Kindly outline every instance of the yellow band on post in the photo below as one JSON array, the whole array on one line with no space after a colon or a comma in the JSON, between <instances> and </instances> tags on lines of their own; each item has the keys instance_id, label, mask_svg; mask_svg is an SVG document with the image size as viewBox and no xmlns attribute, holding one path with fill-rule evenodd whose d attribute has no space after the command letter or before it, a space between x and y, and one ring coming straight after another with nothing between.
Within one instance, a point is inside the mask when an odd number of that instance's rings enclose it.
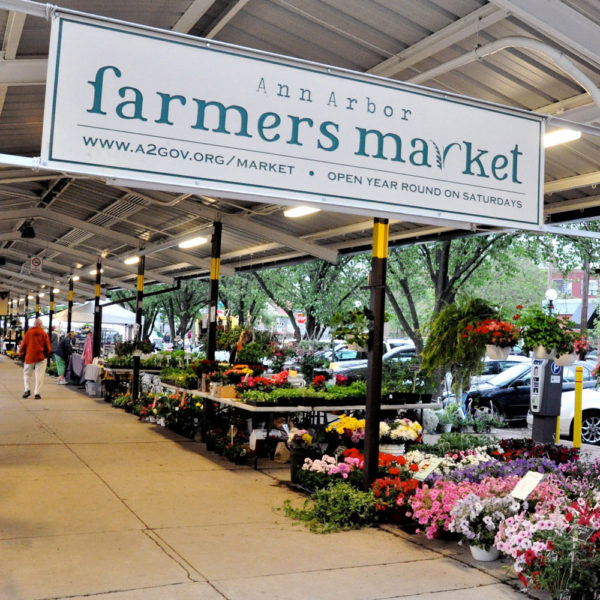
<instances>
[{"instance_id":1,"label":"yellow band on post","mask_svg":"<svg viewBox=\"0 0 600 600\"><path fill-rule=\"evenodd\" d=\"M74 295L74 291L72 290L70 290L68 295L68 299L69 301L73 301Z\"/></svg>"},{"instance_id":2,"label":"yellow band on post","mask_svg":"<svg viewBox=\"0 0 600 600\"><path fill-rule=\"evenodd\" d=\"M143 291L144 287L144 275L141 275L141 274L137 276L137 291Z\"/></svg>"},{"instance_id":3,"label":"yellow band on post","mask_svg":"<svg viewBox=\"0 0 600 600\"><path fill-rule=\"evenodd\" d=\"M50 310L53 311L54 311L54 302L50 302Z\"/></svg>"},{"instance_id":4,"label":"yellow band on post","mask_svg":"<svg viewBox=\"0 0 600 600\"><path fill-rule=\"evenodd\" d=\"M384 259L388 257L389 224L379 223L375 223L373 227L373 256L376 258L380 258Z\"/></svg>"},{"instance_id":5,"label":"yellow band on post","mask_svg":"<svg viewBox=\"0 0 600 600\"><path fill-rule=\"evenodd\" d=\"M95 287L95 296L98 297L101 295L101 286L100 284L96 284Z\"/></svg>"},{"instance_id":6,"label":"yellow band on post","mask_svg":"<svg viewBox=\"0 0 600 600\"><path fill-rule=\"evenodd\" d=\"M210 279L214 280L219 279L220 271L220 259L218 258L212 258L211 261Z\"/></svg>"}]
</instances>

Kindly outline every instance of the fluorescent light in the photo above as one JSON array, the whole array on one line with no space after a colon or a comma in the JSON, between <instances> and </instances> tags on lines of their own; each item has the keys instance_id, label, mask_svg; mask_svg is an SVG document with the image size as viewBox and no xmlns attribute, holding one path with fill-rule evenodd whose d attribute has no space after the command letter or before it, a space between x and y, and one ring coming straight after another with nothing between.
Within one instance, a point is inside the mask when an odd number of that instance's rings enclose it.
<instances>
[{"instance_id":1,"label":"fluorescent light","mask_svg":"<svg viewBox=\"0 0 600 600\"><path fill-rule=\"evenodd\" d=\"M34 299L34 296L33 295L29 295L28 294L27 299Z\"/></svg>"},{"instance_id":2,"label":"fluorescent light","mask_svg":"<svg viewBox=\"0 0 600 600\"><path fill-rule=\"evenodd\" d=\"M91 270L90 270L89 274L91 275L95 275L97 274L97 270L95 269ZM101 275L104 272L102 268L100 271Z\"/></svg>"},{"instance_id":3,"label":"fluorescent light","mask_svg":"<svg viewBox=\"0 0 600 600\"><path fill-rule=\"evenodd\" d=\"M79 269L83 268L83 264L81 263L77 263L73 266L75 266L75 268Z\"/></svg>"},{"instance_id":4,"label":"fluorescent light","mask_svg":"<svg viewBox=\"0 0 600 600\"><path fill-rule=\"evenodd\" d=\"M40 286L42 290L43 289L46 288L46 285L44 284Z\"/></svg>"},{"instance_id":5,"label":"fluorescent light","mask_svg":"<svg viewBox=\"0 0 600 600\"><path fill-rule=\"evenodd\" d=\"M72 277L73 282L74 281L78 281L80 280L80 276L76 275Z\"/></svg>"},{"instance_id":6,"label":"fluorescent light","mask_svg":"<svg viewBox=\"0 0 600 600\"><path fill-rule=\"evenodd\" d=\"M186 249L196 247L205 243L209 240L204 237L196 237L180 242L178 245L179 248Z\"/></svg>"},{"instance_id":7,"label":"fluorescent light","mask_svg":"<svg viewBox=\"0 0 600 600\"><path fill-rule=\"evenodd\" d=\"M124 264L129 265L133 265L139 263L140 259L140 257L138 256L134 256L124 259Z\"/></svg>"},{"instance_id":8,"label":"fluorescent light","mask_svg":"<svg viewBox=\"0 0 600 600\"><path fill-rule=\"evenodd\" d=\"M544 147L546 148L558 145L564 143L579 139L582 136L581 131L579 131L568 129L559 129L544 135Z\"/></svg>"},{"instance_id":9,"label":"fluorescent light","mask_svg":"<svg viewBox=\"0 0 600 600\"><path fill-rule=\"evenodd\" d=\"M299 206L284 211L284 216L290 218L295 218L309 215L320 211L320 209L312 207L304 206Z\"/></svg>"},{"instance_id":10,"label":"fluorescent light","mask_svg":"<svg viewBox=\"0 0 600 600\"><path fill-rule=\"evenodd\" d=\"M54 288L53 291L53 293L60 293L60 289L58 288Z\"/></svg>"},{"instance_id":11,"label":"fluorescent light","mask_svg":"<svg viewBox=\"0 0 600 600\"><path fill-rule=\"evenodd\" d=\"M40 293L39 296L41 298L45 296L45 293Z\"/></svg>"}]
</instances>

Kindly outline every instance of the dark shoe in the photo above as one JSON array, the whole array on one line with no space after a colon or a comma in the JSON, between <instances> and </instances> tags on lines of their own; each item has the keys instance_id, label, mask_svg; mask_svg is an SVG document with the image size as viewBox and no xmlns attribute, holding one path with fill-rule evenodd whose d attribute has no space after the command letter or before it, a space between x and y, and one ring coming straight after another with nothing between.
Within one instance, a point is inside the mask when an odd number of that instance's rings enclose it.
<instances>
[{"instance_id":1,"label":"dark shoe","mask_svg":"<svg viewBox=\"0 0 600 600\"><path fill-rule=\"evenodd\" d=\"M30 397L31 393L30 391L25 391L22 396L22 398L26 398Z\"/></svg>"},{"instance_id":2,"label":"dark shoe","mask_svg":"<svg viewBox=\"0 0 600 600\"><path fill-rule=\"evenodd\" d=\"M39 394L35 394L34 399L41 399L41 395Z\"/></svg>"}]
</instances>

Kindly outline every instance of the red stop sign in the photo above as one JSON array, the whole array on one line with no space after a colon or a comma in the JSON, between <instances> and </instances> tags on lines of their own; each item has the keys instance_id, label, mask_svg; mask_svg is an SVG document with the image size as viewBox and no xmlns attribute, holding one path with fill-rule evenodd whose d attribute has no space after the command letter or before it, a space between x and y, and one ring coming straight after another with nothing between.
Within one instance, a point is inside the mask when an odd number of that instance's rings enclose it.
<instances>
[{"instance_id":1,"label":"red stop sign","mask_svg":"<svg viewBox=\"0 0 600 600\"><path fill-rule=\"evenodd\" d=\"M306 320L306 316L302 314L298 314L296 318L297 323L300 324L305 324L307 319Z\"/></svg>"}]
</instances>

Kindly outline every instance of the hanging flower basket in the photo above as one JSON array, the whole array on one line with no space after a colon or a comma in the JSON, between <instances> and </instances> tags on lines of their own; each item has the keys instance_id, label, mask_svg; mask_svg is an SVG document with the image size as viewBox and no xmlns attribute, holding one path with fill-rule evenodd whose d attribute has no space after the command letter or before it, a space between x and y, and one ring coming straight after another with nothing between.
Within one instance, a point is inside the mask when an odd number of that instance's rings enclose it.
<instances>
[{"instance_id":1,"label":"hanging flower basket","mask_svg":"<svg viewBox=\"0 0 600 600\"><path fill-rule=\"evenodd\" d=\"M506 347L503 347L491 344L486 344L486 352L488 357L492 360L506 360L510 353L512 349L510 346Z\"/></svg>"},{"instance_id":2,"label":"hanging flower basket","mask_svg":"<svg viewBox=\"0 0 600 600\"><path fill-rule=\"evenodd\" d=\"M577 358L577 353L571 353L569 354L564 354L554 359L555 364L564 367L573 365Z\"/></svg>"},{"instance_id":3,"label":"hanging flower basket","mask_svg":"<svg viewBox=\"0 0 600 600\"><path fill-rule=\"evenodd\" d=\"M533 348L533 354L534 358L539 359L550 359L552 360L556 358L556 349L549 350L543 346L537 346Z\"/></svg>"}]
</instances>

